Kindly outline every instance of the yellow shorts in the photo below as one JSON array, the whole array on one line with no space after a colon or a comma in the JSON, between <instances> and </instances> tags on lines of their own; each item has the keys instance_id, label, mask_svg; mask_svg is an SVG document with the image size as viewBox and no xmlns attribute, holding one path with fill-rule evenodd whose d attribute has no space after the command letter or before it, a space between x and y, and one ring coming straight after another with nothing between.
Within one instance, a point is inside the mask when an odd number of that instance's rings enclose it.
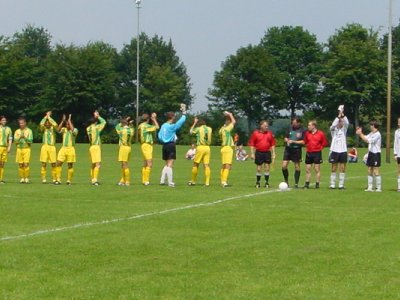
<instances>
[{"instance_id":1,"label":"yellow shorts","mask_svg":"<svg viewBox=\"0 0 400 300\"><path fill-rule=\"evenodd\" d=\"M56 147L54 146L46 145L42 145L40 155L40 162L47 163L47 162L52 163L56 163Z\"/></svg>"},{"instance_id":2,"label":"yellow shorts","mask_svg":"<svg viewBox=\"0 0 400 300\"><path fill-rule=\"evenodd\" d=\"M141 144L141 149L144 161L145 160L152 160L153 158L153 145L152 145L148 143L145 143Z\"/></svg>"},{"instance_id":3,"label":"yellow shorts","mask_svg":"<svg viewBox=\"0 0 400 300\"><path fill-rule=\"evenodd\" d=\"M121 145L119 148L118 161L121 162L128 162L130 158L131 150L131 146L127 146Z\"/></svg>"},{"instance_id":4,"label":"yellow shorts","mask_svg":"<svg viewBox=\"0 0 400 300\"><path fill-rule=\"evenodd\" d=\"M222 164L232 164L233 156L233 150L231 146L224 146L221 148Z\"/></svg>"},{"instance_id":5,"label":"yellow shorts","mask_svg":"<svg viewBox=\"0 0 400 300\"><path fill-rule=\"evenodd\" d=\"M196 153L193 161L198 164L200 163L209 164L210 162L210 146L200 145L196 147Z\"/></svg>"},{"instance_id":6,"label":"yellow shorts","mask_svg":"<svg viewBox=\"0 0 400 300\"><path fill-rule=\"evenodd\" d=\"M0 147L0 162L4 162L3 163L7 162L8 154L8 148L6 147Z\"/></svg>"},{"instance_id":7,"label":"yellow shorts","mask_svg":"<svg viewBox=\"0 0 400 300\"><path fill-rule=\"evenodd\" d=\"M71 146L69 147L65 147L63 146L59 151L57 158L57 160L61 162L74 163L76 162L76 157L75 148Z\"/></svg>"},{"instance_id":8,"label":"yellow shorts","mask_svg":"<svg viewBox=\"0 0 400 300\"><path fill-rule=\"evenodd\" d=\"M100 145L92 145L91 147L90 145L89 152L90 158L92 163L97 163L101 162L101 150Z\"/></svg>"},{"instance_id":9,"label":"yellow shorts","mask_svg":"<svg viewBox=\"0 0 400 300\"><path fill-rule=\"evenodd\" d=\"M17 148L16 157L16 162L19 164L28 163L30 162L31 150L30 148L21 148L23 149Z\"/></svg>"}]
</instances>

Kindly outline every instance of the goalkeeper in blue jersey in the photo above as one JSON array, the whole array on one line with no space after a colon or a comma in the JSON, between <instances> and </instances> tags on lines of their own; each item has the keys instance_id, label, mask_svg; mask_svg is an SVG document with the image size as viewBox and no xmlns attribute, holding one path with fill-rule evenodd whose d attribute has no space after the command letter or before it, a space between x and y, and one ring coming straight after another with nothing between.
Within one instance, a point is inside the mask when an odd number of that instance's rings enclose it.
<instances>
[{"instance_id":1,"label":"goalkeeper in blue jersey","mask_svg":"<svg viewBox=\"0 0 400 300\"><path fill-rule=\"evenodd\" d=\"M176 133L182 126L186 120L186 104L181 104L182 115L179 120L175 122L176 116L174 112L167 112L167 121L162 125L160 130L158 134L158 138L160 142L163 146L162 151L162 155L165 165L162 171L160 182L161 186L162 185L166 184L166 178L168 181L168 185L171 187L175 187L175 184L173 180L173 164L176 159Z\"/></svg>"}]
</instances>

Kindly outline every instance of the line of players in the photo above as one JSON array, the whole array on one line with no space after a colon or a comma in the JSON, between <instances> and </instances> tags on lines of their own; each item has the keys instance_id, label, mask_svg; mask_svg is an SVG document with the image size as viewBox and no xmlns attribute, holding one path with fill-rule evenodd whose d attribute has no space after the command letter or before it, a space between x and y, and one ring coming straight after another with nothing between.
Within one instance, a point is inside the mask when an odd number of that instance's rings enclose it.
<instances>
[{"instance_id":1,"label":"line of players","mask_svg":"<svg viewBox=\"0 0 400 300\"><path fill-rule=\"evenodd\" d=\"M150 184L150 176L153 163L153 146L155 133L159 128L158 139L162 146L162 157L165 162L160 181L161 185L175 186L173 178L173 165L176 158L176 133L186 121L186 105L181 105L182 116L176 121L176 115L172 112L167 113L167 120L160 128L155 113L142 115L142 123L138 126L138 131L144 163L142 169L142 184L146 186ZM299 166L302 159L302 147L306 146L306 176L304 188L309 190L312 169L314 169L316 177L315 189L320 187L322 151L328 144L325 134L317 128L315 119L308 123L307 130L303 129L299 118L293 118L285 140L286 144L283 157L282 171L285 182L289 183L288 165L291 160L294 164L294 187L298 189L301 171ZM78 131L73 125L71 117L64 116L58 125L52 118L48 111L40 123L40 129L43 134L43 143L40 155L42 183L46 183L47 162L51 164L52 182L57 185L61 183L62 164L66 161L68 168L66 184L71 184L74 172L73 165L76 161L75 142ZM17 119L19 127L12 138L11 129L6 126L6 119L3 115L0 119L0 183L3 183L4 167L13 140L17 147L16 158L19 168L20 183L29 183L31 147L33 136L24 118ZM344 113L344 108L342 104L338 110L338 114L330 128L332 139L329 160L331 164L330 188L335 190L338 172L338 189L344 189L347 155L346 136L349 122ZM268 130L269 122L262 120L258 129L253 132L249 141L251 156L256 165L256 187L260 189L262 173L264 170L265 187L269 187L270 168L275 159L275 139L272 132ZM196 186L199 164L204 164L205 186L209 186L211 174L210 165L210 149L212 134L212 129L196 117L189 133L195 135L197 148L192 169L192 177L187 185ZM357 128L356 132L368 145L368 187L366 191L381 191L381 177L379 171L381 163L381 135L376 121L371 121L370 126L371 132L367 135L363 134L361 128ZM101 133L107 123L96 110L86 130L90 143L89 151L91 162L90 176L92 185L99 185L98 179L101 166ZM130 159L132 140L135 134L131 119L127 117L120 120L115 128L119 138L119 151L118 160L121 164L121 178L118 185L130 186L130 171L128 163ZM224 112L226 121L220 130L222 163L220 175L222 187L227 187L233 156L233 141L231 133L236 123L232 113ZM394 154L398 164L398 191L400 191L400 117L398 123L399 128L395 132ZM55 139L56 132L62 134L62 147L56 156Z\"/></svg>"}]
</instances>

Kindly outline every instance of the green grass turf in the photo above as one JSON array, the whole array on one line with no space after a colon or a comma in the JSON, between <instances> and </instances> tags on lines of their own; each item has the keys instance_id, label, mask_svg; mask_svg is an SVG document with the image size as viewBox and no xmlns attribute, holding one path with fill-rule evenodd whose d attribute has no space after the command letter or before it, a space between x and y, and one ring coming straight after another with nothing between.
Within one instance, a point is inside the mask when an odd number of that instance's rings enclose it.
<instances>
[{"instance_id":1,"label":"green grass turf","mask_svg":"<svg viewBox=\"0 0 400 300\"><path fill-rule=\"evenodd\" d=\"M131 165L134 185L127 187L116 187L120 172L119 165L116 161L117 145L103 145L103 166L100 177L103 184L97 188L89 184L87 145L79 145L74 184L58 186L39 184L39 145L34 145L32 161L32 185L22 185L18 183L15 158L12 154L6 167L6 184L0 186L0 299L149 299L153 298L182 299L391 299L400 298L400 203L396 188L396 164L383 165L383 193L363 193L366 183L366 167L361 163L348 165L346 191L328 190L329 163L323 164L321 189L299 190L278 193L275 189L282 180L280 168L281 148L275 168L271 175L271 192L254 189L255 168L253 162L234 163L230 178L231 187L224 189L218 185L220 160L218 148L213 148L212 165L212 186L208 188L201 185L189 187L184 184L190 179L191 162L182 158L188 147L179 147L175 171L177 187L173 189L158 184L162 164L159 146L155 150L155 166L151 177L153 186L145 187L140 185L141 158L138 147L134 146ZM232 200L205 206L200 206L134 219L126 219L132 216L226 199ZM9 240L3 238L63 227L68 229ZM99 224L102 220L120 219L114 223ZM87 226L73 228L69 226L86 223ZM202 168L199 174L199 182L203 181ZM293 165L289 169L293 178ZM303 170L301 182L305 182Z\"/></svg>"}]
</instances>

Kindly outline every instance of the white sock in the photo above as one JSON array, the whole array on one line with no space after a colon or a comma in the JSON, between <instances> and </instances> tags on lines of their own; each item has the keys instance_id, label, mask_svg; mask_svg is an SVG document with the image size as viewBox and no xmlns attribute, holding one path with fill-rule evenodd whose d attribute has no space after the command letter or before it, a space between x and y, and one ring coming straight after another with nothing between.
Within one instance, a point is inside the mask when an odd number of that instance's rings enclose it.
<instances>
[{"instance_id":1,"label":"white sock","mask_svg":"<svg viewBox=\"0 0 400 300\"><path fill-rule=\"evenodd\" d=\"M164 166L164 168L162 170L161 176L160 183L165 183L166 174L167 166Z\"/></svg>"},{"instance_id":2,"label":"white sock","mask_svg":"<svg viewBox=\"0 0 400 300\"><path fill-rule=\"evenodd\" d=\"M344 187L345 175L345 173L339 173L339 187Z\"/></svg>"},{"instance_id":3,"label":"white sock","mask_svg":"<svg viewBox=\"0 0 400 300\"><path fill-rule=\"evenodd\" d=\"M381 190L381 176L377 176L375 177L376 183L376 188L380 190Z\"/></svg>"},{"instance_id":4,"label":"white sock","mask_svg":"<svg viewBox=\"0 0 400 300\"><path fill-rule=\"evenodd\" d=\"M330 180L330 186L335 187L336 181L336 173L331 173Z\"/></svg>"},{"instance_id":5,"label":"white sock","mask_svg":"<svg viewBox=\"0 0 400 300\"><path fill-rule=\"evenodd\" d=\"M368 176L368 189L372 189L373 185L373 176L369 175Z\"/></svg>"},{"instance_id":6,"label":"white sock","mask_svg":"<svg viewBox=\"0 0 400 300\"><path fill-rule=\"evenodd\" d=\"M170 167L166 167L166 174L168 179L168 183L173 183L173 169Z\"/></svg>"},{"instance_id":7,"label":"white sock","mask_svg":"<svg viewBox=\"0 0 400 300\"><path fill-rule=\"evenodd\" d=\"M397 180L398 184L398 189L400 189L400 177L399 175Z\"/></svg>"}]
</instances>

